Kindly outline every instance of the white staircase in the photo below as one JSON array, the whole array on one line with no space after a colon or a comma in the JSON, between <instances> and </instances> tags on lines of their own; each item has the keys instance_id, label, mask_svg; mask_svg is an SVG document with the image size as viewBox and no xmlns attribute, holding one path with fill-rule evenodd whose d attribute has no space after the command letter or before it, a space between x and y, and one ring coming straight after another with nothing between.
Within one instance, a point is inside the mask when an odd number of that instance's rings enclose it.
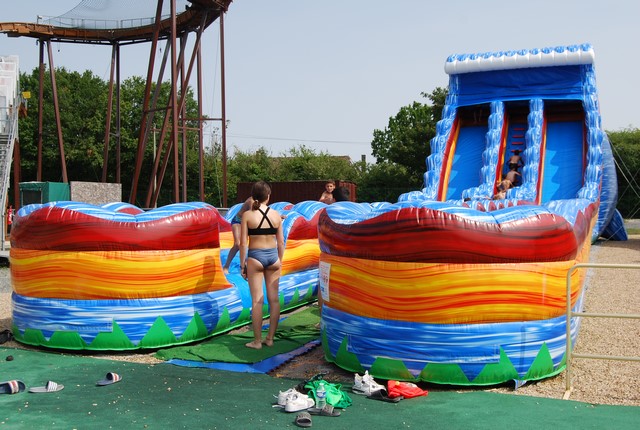
<instances>
[{"instance_id":1,"label":"white staircase","mask_svg":"<svg viewBox=\"0 0 640 430\"><path fill-rule=\"evenodd\" d=\"M14 143L18 136L18 114L19 108L22 98L19 89L19 65L17 56L0 56L0 207L2 223L0 238L1 250L4 251L6 246L5 242L6 228L6 213L11 166L13 157Z\"/></svg>"}]
</instances>

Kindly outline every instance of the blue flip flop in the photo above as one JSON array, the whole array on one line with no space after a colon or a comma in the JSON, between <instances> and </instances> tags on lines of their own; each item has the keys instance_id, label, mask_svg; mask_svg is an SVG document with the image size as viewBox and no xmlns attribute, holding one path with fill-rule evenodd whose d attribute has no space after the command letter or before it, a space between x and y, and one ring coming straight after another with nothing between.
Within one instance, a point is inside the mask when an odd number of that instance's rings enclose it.
<instances>
[{"instance_id":1,"label":"blue flip flop","mask_svg":"<svg viewBox=\"0 0 640 430\"><path fill-rule=\"evenodd\" d=\"M120 381L122 377L116 373L110 372L106 374L105 379L98 381L97 384L99 386L103 386L113 384Z\"/></svg>"},{"instance_id":2,"label":"blue flip flop","mask_svg":"<svg viewBox=\"0 0 640 430\"><path fill-rule=\"evenodd\" d=\"M15 394L24 391L26 388L25 384L19 380L9 380L11 381L0 382L0 394Z\"/></svg>"}]
</instances>

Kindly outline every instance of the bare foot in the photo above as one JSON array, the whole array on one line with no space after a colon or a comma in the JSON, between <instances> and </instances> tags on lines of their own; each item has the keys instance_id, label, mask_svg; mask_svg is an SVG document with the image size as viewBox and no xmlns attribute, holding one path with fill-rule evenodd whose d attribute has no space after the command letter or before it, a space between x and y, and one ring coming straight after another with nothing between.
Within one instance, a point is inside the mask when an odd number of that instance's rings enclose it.
<instances>
[{"instance_id":1,"label":"bare foot","mask_svg":"<svg viewBox=\"0 0 640 430\"><path fill-rule=\"evenodd\" d=\"M245 344L246 347L254 349L261 349L262 347L262 342L258 340L255 340L251 342Z\"/></svg>"},{"instance_id":2,"label":"bare foot","mask_svg":"<svg viewBox=\"0 0 640 430\"><path fill-rule=\"evenodd\" d=\"M223 273L226 275L230 274L229 273L229 268L227 267L223 267Z\"/></svg>"},{"instance_id":3,"label":"bare foot","mask_svg":"<svg viewBox=\"0 0 640 430\"><path fill-rule=\"evenodd\" d=\"M273 339L265 339L262 343L267 346L269 347L273 346L274 342Z\"/></svg>"}]
</instances>

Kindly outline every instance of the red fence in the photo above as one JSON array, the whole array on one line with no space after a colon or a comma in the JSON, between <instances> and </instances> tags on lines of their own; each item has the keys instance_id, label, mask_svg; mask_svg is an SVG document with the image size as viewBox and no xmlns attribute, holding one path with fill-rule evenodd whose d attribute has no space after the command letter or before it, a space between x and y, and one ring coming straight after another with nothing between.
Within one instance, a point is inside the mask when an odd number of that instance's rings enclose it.
<instances>
[{"instance_id":1,"label":"red fence","mask_svg":"<svg viewBox=\"0 0 640 430\"><path fill-rule=\"evenodd\" d=\"M279 202L289 202L293 204L308 200L318 201L325 187L326 181L289 181L285 182L269 182L272 192L270 203ZM250 196L251 190L253 183L249 182L242 182L237 185L238 202L228 203L231 206L236 203L240 203ZM347 188L350 193L350 201L357 201L357 185L349 181L336 181L336 187L342 186Z\"/></svg>"}]
</instances>

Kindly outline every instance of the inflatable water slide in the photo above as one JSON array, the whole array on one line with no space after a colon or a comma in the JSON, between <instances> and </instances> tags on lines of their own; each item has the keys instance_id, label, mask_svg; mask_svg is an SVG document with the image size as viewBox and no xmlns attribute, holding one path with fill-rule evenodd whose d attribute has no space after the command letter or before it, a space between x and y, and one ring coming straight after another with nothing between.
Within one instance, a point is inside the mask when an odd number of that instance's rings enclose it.
<instances>
[{"instance_id":1,"label":"inflatable water slide","mask_svg":"<svg viewBox=\"0 0 640 430\"><path fill-rule=\"evenodd\" d=\"M17 341L27 344L62 349L93 350L127 350L164 347L198 341L250 322L251 299L248 284L240 275L237 255L228 276L221 269L233 242L230 221L242 205L235 205L224 218L213 206L198 202L174 204L146 211L129 204L115 203L99 206L77 202L61 201L26 206L17 212L11 234L10 267L11 272L13 333ZM318 212L327 205L316 202L309 202L301 206L274 204L287 217L283 222L286 245L280 287L280 303L283 311L315 301L317 291L319 250L317 238Z\"/></svg>"},{"instance_id":2,"label":"inflatable water slide","mask_svg":"<svg viewBox=\"0 0 640 430\"><path fill-rule=\"evenodd\" d=\"M284 223L286 246L280 290L283 311L314 301L317 294L322 295L322 343L326 359L350 371L370 373L378 378L460 385L485 385L541 379L561 372L565 366L567 299L574 310L581 310L585 292L585 270L574 271L570 279L570 297L566 297L566 273L577 263L588 262L591 244L600 236L621 240L627 239L622 218L616 210L617 179L610 145L601 125L595 78L593 47L585 44L550 48L450 56L444 66L450 77L448 97L426 163L423 189L402 195L396 203L273 203L274 207L286 216ZM12 316L15 339L26 344L64 349L117 350L166 347L200 340L250 322L251 298L236 257L227 276L221 268L233 243L230 222L242 205L233 206L224 217L208 203L180 203L146 211L121 202L98 206L75 202L55 202L22 207L15 216L11 237ZM579 331L579 318L569 322L574 345ZM499 194L499 183L510 174L512 185Z\"/></svg>"},{"instance_id":3,"label":"inflatable water slide","mask_svg":"<svg viewBox=\"0 0 640 430\"><path fill-rule=\"evenodd\" d=\"M610 235L622 240L627 238L620 215L615 209L617 185L610 145L601 125L595 77L593 47L585 44L550 48L450 56L444 66L450 78L448 95L427 162L423 189L402 195L396 203L357 204L345 203L332 205L320 213L318 224L320 248L320 290L323 298L322 325L324 357L349 371L370 373L380 378L462 385L482 385L541 379L561 372L565 366L566 332L566 275L576 263L588 262L591 244L615 224ZM571 307L580 310L584 299L585 270L578 270L570 277ZM508 174L513 155L521 156L514 169L512 186L500 197L497 184ZM571 336L575 342L579 328L579 319L571 320Z\"/></svg>"}]
</instances>

